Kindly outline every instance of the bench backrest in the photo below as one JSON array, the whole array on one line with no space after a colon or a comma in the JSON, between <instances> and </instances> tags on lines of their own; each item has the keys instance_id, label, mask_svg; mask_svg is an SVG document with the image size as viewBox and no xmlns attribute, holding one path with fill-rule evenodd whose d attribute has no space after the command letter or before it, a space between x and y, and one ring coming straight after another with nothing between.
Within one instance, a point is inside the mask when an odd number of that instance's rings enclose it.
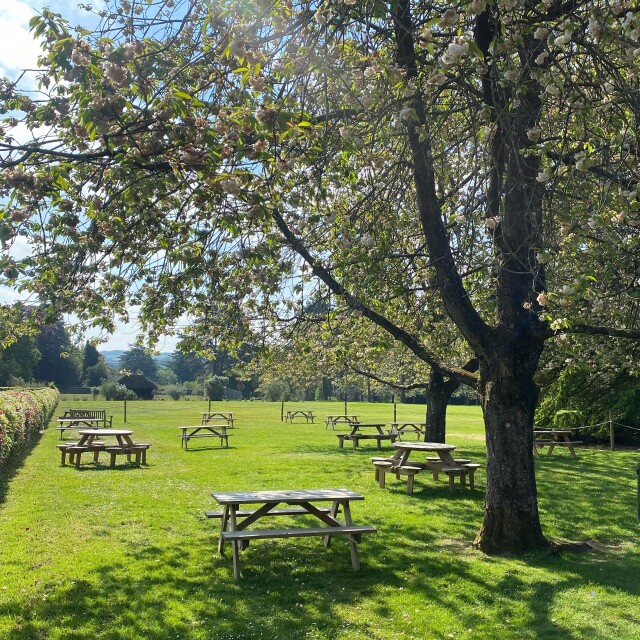
<instances>
[{"instance_id":1,"label":"bench backrest","mask_svg":"<svg viewBox=\"0 0 640 640\"><path fill-rule=\"evenodd\" d=\"M68 413L70 418L89 418L102 420L106 420L106 410L96 410L74 409L70 409Z\"/></svg>"}]
</instances>

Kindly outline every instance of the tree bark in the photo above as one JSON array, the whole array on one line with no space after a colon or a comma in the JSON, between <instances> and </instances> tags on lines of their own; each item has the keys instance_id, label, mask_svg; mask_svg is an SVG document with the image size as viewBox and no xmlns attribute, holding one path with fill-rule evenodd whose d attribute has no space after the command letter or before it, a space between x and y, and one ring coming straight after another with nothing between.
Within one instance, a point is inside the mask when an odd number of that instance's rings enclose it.
<instances>
[{"instance_id":1,"label":"tree bark","mask_svg":"<svg viewBox=\"0 0 640 640\"><path fill-rule=\"evenodd\" d=\"M483 523L474 543L485 553L517 554L550 546L543 534L539 517L533 455L533 419L538 396L538 389L533 378L543 344L526 335L516 341L497 343L495 359L480 359L480 392L486 431L487 457L487 490Z\"/></svg>"},{"instance_id":2,"label":"tree bark","mask_svg":"<svg viewBox=\"0 0 640 640\"><path fill-rule=\"evenodd\" d=\"M432 368L430 375L429 382L426 388L427 409L426 422L425 441L445 443L446 435L446 413L449 401L452 394L459 386L458 381L446 380L441 371Z\"/></svg>"}]
</instances>

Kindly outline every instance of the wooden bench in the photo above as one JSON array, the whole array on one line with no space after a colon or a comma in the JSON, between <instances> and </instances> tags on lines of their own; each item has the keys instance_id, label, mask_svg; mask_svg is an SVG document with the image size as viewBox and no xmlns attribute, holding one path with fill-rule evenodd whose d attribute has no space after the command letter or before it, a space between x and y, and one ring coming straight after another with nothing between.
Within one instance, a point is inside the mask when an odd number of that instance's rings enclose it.
<instances>
[{"instance_id":1,"label":"wooden bench","mask_svg":"<svg viewBox=\"0 0 640 640\"><path fill-rule=\"evenodd\" d=\"M374 533L378 530L374 527L363 525L342 525L340 526L305 528L251 530L231 531L225 531L221 533L223 539L229 541L247 541L259 539L316 536L330 537L336 535L346 535L353 539L355 542L359 542L362 534L370 533Z\"/></svg>"},{"instance_id":2,"label":"wooden bench","mask_svg":"<svg viewBox=\"0 0 640 640\"><path fill-rule=\"evenodd\" d=\"M217 434L213 433L197 433L199 434L187 435L182 435L182 440L186 450L188 447L188 440L195 438L200 438L215 437L220 438L220 447L224 444L227 448L229 446L228 439L230 434L224 433Z\"/></svg>"},{"instance_id":3,"label":"wooden bench","mask_svg":"<svg viewBox=\"0 0 640 640\"><path fill-rule=\"evenodd\" d=\"M396 436L391 434L369 433L347 433L345 434L338 434L338 438L340 446L344 446L344 440L351 440L354 449L357 449L360 442L360 440L375 440L378 447L382 452L382 440L388 440L395 443L396 439Z\"/></svg>"},{"instance_id":4,"label":"wooden bench","mask_svg":"<svg viewBox=\"0 0 640 640\"><path fill-rule=\"evenodd\" d=\"M60 430L60 439L62 439L65 431L69 429L92 428L111 428L112 424L113 416L107 417L106 410L69 409L61 416L57 418L58 425L57 430Z\"/></svg>"},{"instance_id":5,"label":"wooden bench","mask_svg":"<svg viewBox=\"0 0 640 640\"><path fill-rule=\"evenodd\" d=\"M563 440L559 441L553 440L534 440L534 453L537 447L543 447L548 446L547 456L551 455L555 446L561 446L568 447L570 452L571 456L576 457L574 446L582 444L582 441L569 441Z\"/></svg>"},{"instance_id":6,"label":"wooden bench","mask_svg":"<svg viewBox=\"0 0 640 640\"><path fill-rule=\"evenodd\" d=\"M373 462L375 469L375 478L381 488L385 488L385 477L387 473L392 471L393 463L388 460L374 460Z\"/></svg>"},{"instance_id":7,"label":"wooden bench","mask_svg":"<svg viewBox=\"0 0 640 640\"><path fill-rule=\"evenodd\" d=\"M395 467L393 470L398 478L401 476L407 476L407 488L406 490L407 494L412 494L414 486L414 478L423 468L419 466L409 465Z\"/></svg>"},{"instance_id":8,"label":"wooden bench","mask_svg":"<svg viewBox=\"0 0 640 640\"><path fill-rule=\"evenodd\" d=\"M100 442L94 441L90 447L80 446L76 443L57 444L56 446L61 452L61 465L66 466L66 458L69 454L69 463L72 464L76 463L76 467L79 467L80 462L79 461L80 457L83 452L92 451L94 452L94 462L98 463L98 458L100 450L105 444L105 442L99 441Z\"/></svg>"},{"instance_id":9,"label":"wooden bench","mask_svg":"<svg viewBox=\"0 0 640 640\"><path fill-rule=\"evenodd\" d=\"M459 467L442 467L439 469L449 477L449 488L452 493L455 487L455 477L460 477L461 485L464 489L466 477L469 476L469 486L470 490L474 490L474 475L476 470L480 468L480 464L464 464Z\"/></svg>"},{"instance_id":10,"label":"wooden bench","mask_svg":"<svg viewBox=\"0 0 640 640\"><path fill-rule=\"evenodd\" d=\"M146 449L134 446L125 447L117 446L107 446L102 449L110 454L110 468L115 469L116 459L118 455L127 455L127 460L131 462L131 454L135 455L135 466L140 467L142 454Z\"/></svg>"}]
</instances>

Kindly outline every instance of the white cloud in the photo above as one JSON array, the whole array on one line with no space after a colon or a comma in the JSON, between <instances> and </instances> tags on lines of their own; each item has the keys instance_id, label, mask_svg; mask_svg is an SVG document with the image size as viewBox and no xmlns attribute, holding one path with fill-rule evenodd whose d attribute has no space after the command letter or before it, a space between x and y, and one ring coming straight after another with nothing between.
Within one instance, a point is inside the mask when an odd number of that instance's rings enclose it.
<instances>
[{"instance_id":1,"label":"white cloud","mask_svg":"<svg viewBox=\"0 0 640 640\"><path fill-rule=\"evenodd\" d=\"M25 2L18 0L3 0L0 6L0 32L2 36L0 40L0 74L14 79L23 68L35 68L40 50L39 46L33 39L28 26L29 21L34 14L34 10Z\"/></svg>"}]
</instances>

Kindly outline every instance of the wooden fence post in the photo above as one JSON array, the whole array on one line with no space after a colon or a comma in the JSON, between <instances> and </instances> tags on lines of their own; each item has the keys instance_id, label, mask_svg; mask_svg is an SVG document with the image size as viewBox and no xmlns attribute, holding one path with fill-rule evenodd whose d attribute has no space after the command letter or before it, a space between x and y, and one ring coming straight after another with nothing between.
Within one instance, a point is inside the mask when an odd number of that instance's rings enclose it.
<instances>
[{"instance_id":1,"label":"wooden fence post","mask_svg":"<svg viewBox=\"0 0 640 640\"><path fill-rule=\"evenodd\" d=\"M124 402L124 422L126 425L127 421L127 401L125 397Z\"/></svg>"},{"instance_id":2,"label":"wooden fence post","mask_svg":"<svg viewBox=\"0 0 640 640\"><path fill-rule=\"evenodd\" d=\"M614 452L615 446L614 424L613 422L612 415L611 411L610 410L609 415L609 422L610 444L610 450Z\"/></svg>"},{"instance_id":3,"label":"wooden fence post","mask_svg":"<svg viewBox=\"0 0 640 640\"><path fill-rule=\"evenodd\" d=\"M281 422L284 421L284 400L282 400L281 403Z\"/></svg>"}]
</instances>

